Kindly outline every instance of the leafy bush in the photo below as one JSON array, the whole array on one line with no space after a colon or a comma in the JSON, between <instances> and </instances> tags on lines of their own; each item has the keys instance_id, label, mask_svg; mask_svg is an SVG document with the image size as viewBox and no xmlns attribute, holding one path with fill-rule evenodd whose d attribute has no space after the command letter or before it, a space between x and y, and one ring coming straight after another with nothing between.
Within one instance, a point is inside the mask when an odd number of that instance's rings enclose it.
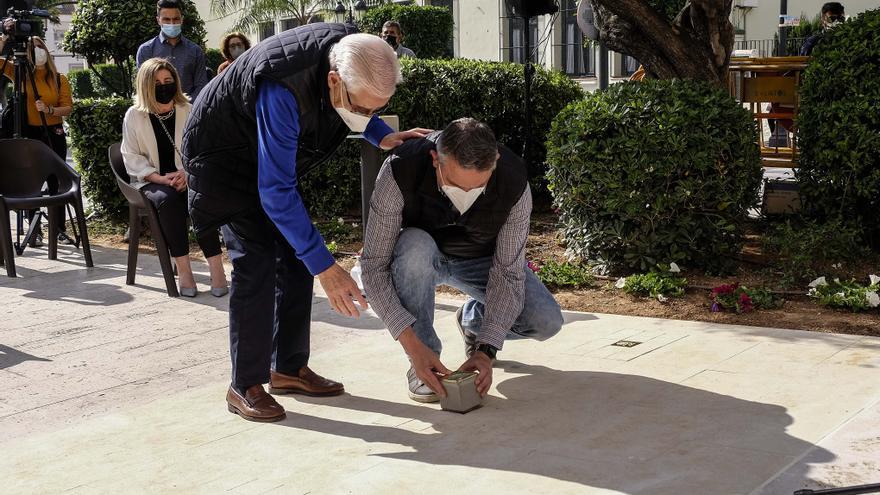
<instances>
[{"instance_id":1,"label":"leafy bush","mask_svg":"<svg viewBox=\"0 0 880 495\"><path fill-rule=\"evenodd\" d=\"M69 71L67 77L71 86L72 95L74 99L82 99L95 97L96 93L91 79L92 77L92 71L88 69Z\"/></svg>"},{"instance_id":2,"label":"leafy bush","mask_svg":"<svg viewBox=\"0 0 880 495\"><path fill-rule=\"evenodd\" d=\"M798 118L798 138L801 154L796 175L800 183L800 194L807 215L820 220L837 218L860 229L865 240L876 249L880 249L880 193L880 114L877 110L877 103L880 99L880 81L877 77L876 69L880 54L880 9L865 12L829 32L816 47L800 88L800 108Z\"/></svg>"},{"instance_id":3,"label":"leafy bush","mask_svg":"<svg viewBox=\"0 0 880 495\"><path fill-rule=\"evenodd\" d=\"M627 293L637 295L646 295L664 302L667 297L679 297L683 296L688 283L686 278L679 277L665 270L658 270L643 274L637 274L626 277L622 288Z\"/></svg>"},{"instance_id":4,"label":"leafy bush","mask_svg":"<svg viewBox=\"0 0 880 495\"><path fill-rule=\"evenodd\" d=\"M112 143L121 141L122 123L125 113L132 103L129 99L121 98L75 100L73 111L68 119L73 147L73 157L81 174L84 194L89 198L90 207L98 216L117 221L127 218L127 203L118 189L108 161L107 149Z\"/></svg>"},{"instance_id":5,"label":"leafy bush","mask_svg":"<svg viewBox=\"0 0 880 495\"><path fill-rule=\"evenodd\" d=\"M820 284L810 290L808 295L817 300L820 305L837 308L847 309L854 312L868 310L880 306L880 297L878 293L880 289L880 282L872 280L871 284L867 286L862 285L854 280L842 281L836 279L829 283Z\"/></svg>"},{"instance_id":6,"label":"leafy bush","mask_svg":"<svg viewBox=\"0 0 880 495\"><path fill-rule=\"evenodd\" d=\"M859 230L834 219L825 224L807 220L808 221L789 221L771 227L762 238L762 250L771 257L774 263L773 268L782 272L781 285L789 287L814 278L828 269L829 265L835 263L859 261L870 254L868 249L863 244Z\"/></svg>"},{"instance_id":7,"label":"leafy bush","mask_svg":"<svg viewBox=\"0 0 880 495\"><path fill-rule=\"evenodd\" d=\"M117 96L125 96L129 94L134 86L134 77L136 74L127 70L124 66L119 66L115 64L95 64L89 71L91 74L91 84L94 89L95 97L102 98L107 98Z\"/></svg>"},{"instance_id":8,"label":"leafy bush","mask_svg":"<svg viewBox=\"0 0 880 495\"><path fill-rule=\"evenodd\" d=\"M567 288L578 288L587 287L592 284L594 277L589 268L579 264L562 262L548 261L543 264L538 266L529 261L530 266L542 282L548 287L552 289Z\"/></svg>"},{"instance_id":9,"label":"leafy bush","mask_svg":"<svg viewBox=\"0 0 880 495\"><path fill-rule=\"evenodd\" d=\"M723 91L700 82L679 80L651 80L638 83L620 83L566 107L553 121L547 144L548 177L570 252L584 260L598 263L610 269L647 269L664 260L719 270L729 267L729 257L739 252L743 241L742 229L748 210L756 205L762 173L752 116Z\"/></svg>"},{"instance_id":10,"label":"leafy bush","mask_svg":"<svg viewBox=\"0 0 880 495\"><path fill-rule=\"evenodd\" d=\"M400 116L401 128L423 127L442 129L451 121L464 116L473 117L485 122L494 130L496 138L516 152L520 154L524 143L523 75L521 65L485 62L461 59L445 60L403 59L402 64L404 80L391 100L386 114ZM316 218L336 217L347 212L359 210L360 198L359 143L349 140L336 153L332 159L302 179L301 191ZM535 104L531 134L534 145L528 161L536 208L549 203L549 194L546 188L545 142L552 117L568 104L582 96L579 86L560 73L548 71L538 68L535 73L533 93Z\"/></svg>"},{"instance_id":11,"label":"leafy bush","mask_svg":"<svg viewBox=\"0 0 880 495\"><path fill-rule=\"evenodd\" d=\"M205 51L206 59L206 67L211 70L212 74L217 75L217 70L220 64L222 64L225 60L220 50L215 48L211 48Z\"/></svg>"},{"instance_id":12,"label":"leafy bush","mask_svg":"<svg viewBox=\"0 0 880 495\"><path fill-rule=\"evenodd\" d=\"M448 8L425 6L387 4L368 10L359 23L360 29L364 32L376 34L381 33L383 22L394 20L400 23L404 36L403 44L414 51L418 58L451 58L453 54L451 48L454 20L451 12Z\"/></svg>"},{"instance_id":13,"label":"leafy bush","mask_svg":"<svg viewBox=\"0 0 880 495\"><path fill-rule=\"evenodd\" d=\"M737 284L720 285L713 289L710 294L710 299L712 303L711 308L713 312L725 311L733 311L738 314L749 312L759 309L767 309L781 306L782 301L774 297L771 291L765 288L757 288L753 289Z\"/></svg>"}]
</instances>

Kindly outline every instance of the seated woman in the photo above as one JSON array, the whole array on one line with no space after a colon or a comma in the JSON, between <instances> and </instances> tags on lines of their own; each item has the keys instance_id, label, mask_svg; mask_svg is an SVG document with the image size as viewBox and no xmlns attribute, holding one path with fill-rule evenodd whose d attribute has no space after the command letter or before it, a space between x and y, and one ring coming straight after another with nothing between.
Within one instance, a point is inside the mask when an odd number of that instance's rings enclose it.
<instances>
[{"instance_id":1,"label":"seated woman","mask_svg":"<svg viewBox=\"0 0 880 495\"><path fill-rule=\"evenodd\" d=\"M184 125L191 109L188 99L182 92L177 71L166 59L152 58L143 63L138 71L136 82L137 93L134 105L126 113L123 125L122 155L133 186L140 189L157 208L161 230L177 265L181 296L195 297L197 291L189 258L187 186L179 149L181 144ZM218 233L213 231L198 238L198 243L206 258L210 269L212 295L220 297L229 292L221 257L221 246Z\"/></svg>"}]
</instances>

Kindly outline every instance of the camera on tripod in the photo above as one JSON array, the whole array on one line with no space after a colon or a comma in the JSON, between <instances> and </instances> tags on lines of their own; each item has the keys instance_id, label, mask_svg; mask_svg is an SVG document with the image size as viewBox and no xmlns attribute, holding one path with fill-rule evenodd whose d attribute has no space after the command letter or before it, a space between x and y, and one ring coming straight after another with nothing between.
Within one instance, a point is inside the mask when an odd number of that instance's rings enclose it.
<instances>
[{"instance_id":1,"label":"camera on tripod","mask_svg":"<svg viewBox=\"0 0 880 495\"><path fill-rule=\"evenodd\" d=\"M9 35L16 44L26 43L32 36L42 34L43 20L50 17L49 12L45 10L32 8L35 0L0 0L0 13L6 12L7 16L3 21L3 34ZM11 23L7 21L14 21Z\"/></svg>"}]
</instances>

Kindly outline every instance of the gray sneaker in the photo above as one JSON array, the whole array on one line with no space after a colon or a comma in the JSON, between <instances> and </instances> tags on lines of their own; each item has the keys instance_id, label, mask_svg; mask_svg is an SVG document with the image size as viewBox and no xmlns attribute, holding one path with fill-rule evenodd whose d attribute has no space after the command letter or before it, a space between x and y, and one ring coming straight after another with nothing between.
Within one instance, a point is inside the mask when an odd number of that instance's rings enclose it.
<instances>
[{"instance_id":1,"label":"gray sneaker","mask_svg":"<svg viewBox=\"0 0 880 495\"><path fill-rule=\"evenodd\" d=\"M455 318L458 329L463 339L465 347L466 356L470 358L475 351L477 344L477 336L463 327L462 322L462 318L463 308L460 307L456 312Z\"/></svg>"},{"instance_id":2,"label":"gray sneaker","mask_svg":"<svg viewBox=\"0 0 880 495\"><path fill-rule=\"evenodd\" d=\"M413 367L411 365L407 373L409 396L412 400L419 402L426 403L439 402L439 396L418 378Z\"/></svg>"}]
</instances>

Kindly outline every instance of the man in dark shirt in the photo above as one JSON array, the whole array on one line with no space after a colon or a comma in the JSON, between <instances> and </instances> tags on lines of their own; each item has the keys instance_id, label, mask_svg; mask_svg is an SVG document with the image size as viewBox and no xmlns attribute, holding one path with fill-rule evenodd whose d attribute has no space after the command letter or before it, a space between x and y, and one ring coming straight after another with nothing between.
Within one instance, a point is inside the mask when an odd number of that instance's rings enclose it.
<instances>
[{"instance_id":1,"label":"man in dark shirt","mask_svg":"<svg viewBox=\"0 0 880 495\"><path fill-rule=\"evenodd\" d=\"M168 59L175 67L179 75L183 92L193 101L208 82L206 70L205 54L201 47L182 36L181 31L183 20L183 15L177 0L160 0L157 4L157 18L161 31L159 35L145 42L139 47L136 57L138 68L145 61L151 58L158 57Z\"/></svg>"},{"instance_id":2,"label":"man in dark shirt","mask_svg":"<svg viewBox=\"0 0 880 495\"><path fill-rule=\"evenodd\" d=\"M829 2L824 4L821 10L821 19L822 29L807 38L801 48L800 53L801 56L811 56L812 52L815 47L823 38L826 33L832 29L845 21L845 16L844 7L841 3L835 2Z\"/></svg>"}]
</instances>

